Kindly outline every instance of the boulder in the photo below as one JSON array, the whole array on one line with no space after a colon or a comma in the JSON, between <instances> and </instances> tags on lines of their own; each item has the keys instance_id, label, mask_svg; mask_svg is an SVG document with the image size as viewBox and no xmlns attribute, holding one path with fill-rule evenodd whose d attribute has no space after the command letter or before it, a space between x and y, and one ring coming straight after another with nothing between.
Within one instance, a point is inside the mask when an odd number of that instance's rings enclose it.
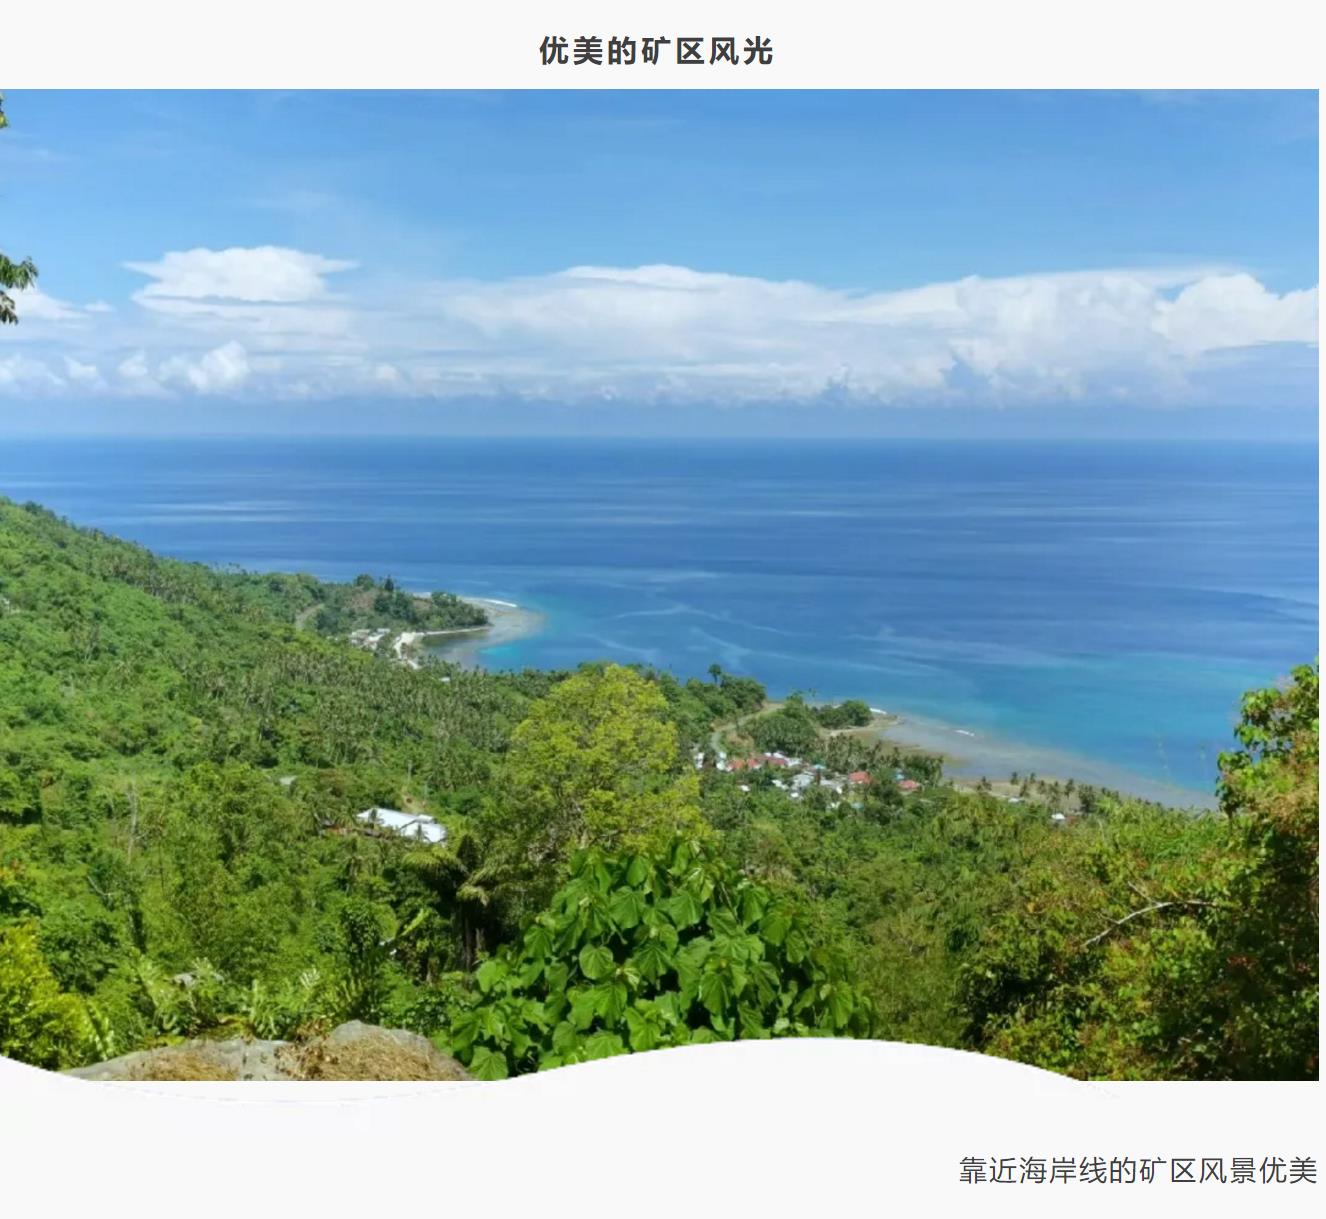
<instances>
[{"instance_id":1,"label":"boulder","mask_svg":"<svg viewBox=\"0 0 1326 1219\"><path fill-rule=\"evenodd\" d=\"M311 1080L466 1080L472 1078L463 1066L419 1034L400 1029L389 1029L352 1021L338 1026L325 1036L302 1043L290 1043L279 1052L278 1058L292 1073L290 1077Z\"/></svg>"},{"instance_id":2,"label":"boulder","mask_svg":"<svg viewBox=\"0 0 1326 1219\"><path fill-rule=\"evenodd\" d=\"M438 1050L426 1038L405 1030L383 1028L354 1021L339 1025L326 1035L301 1042L237 1039L217 1041L195 1040L177 1045L145 1050L65 1072L79 1078L110 1081L279 1081L302 1080L455 1081L471 1078L459 1062Z\"/></svg>"}]
</instances>

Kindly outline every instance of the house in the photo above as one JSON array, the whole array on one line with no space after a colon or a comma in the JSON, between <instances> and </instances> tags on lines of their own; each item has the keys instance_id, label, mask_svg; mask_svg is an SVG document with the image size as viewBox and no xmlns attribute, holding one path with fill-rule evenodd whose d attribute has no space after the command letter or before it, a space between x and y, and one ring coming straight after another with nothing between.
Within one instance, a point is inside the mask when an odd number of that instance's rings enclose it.
<instances>
[{"instance_id":1,"label":"house","mask_svg":"<svg viewBox=\"0 0 1326 1219\"><path fill-rule=\"evenodd\" d=\"M851 772L848 776L848 781L853 784L858 785L865 785L871 783L871 777L869 773L864 771Z\"/></svg>"},{"instance_id":2,"label":"house","mask_svg":"<svg viewBox=\"0 0 1326 1219\"><path fill-rule=\"evenodd\" d=\"M921 784L913 779L903 779L898 783L898 787L901 792L905 794L910 794L920 789Z\"/></svg>"},{"instance_id":3,"label":"house","mask_svg":"<svg viewBox=\"0 0 1326 1219\"><path fill-rule=\"evenodd\" d=\"M389 831L400 836L436 844L445 843L447 835L446 828L429 815L410 813L389 808L373 807L358 814L356 819L369 827Z\"/></svg>"}]
</instances>

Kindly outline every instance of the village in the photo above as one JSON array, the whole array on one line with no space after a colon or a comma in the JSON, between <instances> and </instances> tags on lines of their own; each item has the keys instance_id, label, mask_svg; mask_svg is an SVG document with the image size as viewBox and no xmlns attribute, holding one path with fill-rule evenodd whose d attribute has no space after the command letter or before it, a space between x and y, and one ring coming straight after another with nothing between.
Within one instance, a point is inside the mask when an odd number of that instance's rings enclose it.
<instances>
[{"instance_id":1,"label":"village","mask_svg":"<svg viewBox=\"0 0 1326 1219\"><path fill-rule=\"evenodd\" d=\"M748 773L764 770L780 772L772 780L772 786L784 791L794 800L799 800L808 789L823 788L833 792L837 798L831 802L831 807L845 799L851 800L853 789L862 789L879 780L868 772L860 770L841 775L831 772L826 766L778 751L757 753L731 758L724 749L712 751L696 751L692 761L696 770L702 770L711 764L714 770L730 773ZM895 770L890 779L902 795L910 796L923 787L917 780L905 776L901 770ZM749 793L752 785L742 782L739 789Z\"/></svg>"}]
</instances>

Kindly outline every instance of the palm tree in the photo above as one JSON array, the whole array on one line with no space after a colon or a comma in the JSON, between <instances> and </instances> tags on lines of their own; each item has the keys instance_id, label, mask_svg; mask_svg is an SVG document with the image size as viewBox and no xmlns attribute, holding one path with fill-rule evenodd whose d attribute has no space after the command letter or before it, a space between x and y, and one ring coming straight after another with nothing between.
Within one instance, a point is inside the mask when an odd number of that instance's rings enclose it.
<instances>
[{"instance_id":1,"label":"palm tree","mask_svg":"<svg viewBox=\"0 0 1326 1219\"><path fill-rule=\"evenodd\" d=\"M486 935L494 922L492 908L498 877L498 868L485 860L480 839L473 833L461 828L444 843L413 848L404 856L404 863L422 879L429 889L432 911L439 916L452 915L460 938L461 969L469 972L486 946ZM416 917L412 925L423 926L433 921Z\"/></svg>"}]
</instances>

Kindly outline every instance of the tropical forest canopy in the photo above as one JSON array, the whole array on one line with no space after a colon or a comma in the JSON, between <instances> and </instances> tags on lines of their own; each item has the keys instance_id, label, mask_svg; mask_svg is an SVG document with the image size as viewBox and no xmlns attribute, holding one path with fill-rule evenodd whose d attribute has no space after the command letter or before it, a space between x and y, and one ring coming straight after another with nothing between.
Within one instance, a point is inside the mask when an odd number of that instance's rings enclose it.
<instances>
[{"instance_id":1,"label":"tropical forest canopy","mask_svg":"<svg viewBox=\"0 0 1326 1219\"><path fill-rule=\"evenodd\" d=\"M770 710L758 680L721 671L684 681L646 668L591 663L574 672L479 673L432 661L417 668L348 644L346 633L367 627L454 629L482 624L482 612L443 593L422 599L370 576L348 585L183 564L0 498L0 1053L55 1069L195 1036L305 1037L349 1017L417 1030L487 1079L636 1050L738 1037L818 1035L914 1040L999 1054L1078 1076L1102 1078L1316 1078L1318 667L1245 698L1241 723L1217 774L1220 812L1176 811L1073 784L1022 777L1018 801L948 784L937 760L879 742L861 702L819 708L795 697ZM448 832L438 845L395 836L356 818L375 805L432 815ZM759 763L735 772L715 766L718 751ZM807 768L800 786L783 778L789 753Z\"/></svg>"}]
</instances>

